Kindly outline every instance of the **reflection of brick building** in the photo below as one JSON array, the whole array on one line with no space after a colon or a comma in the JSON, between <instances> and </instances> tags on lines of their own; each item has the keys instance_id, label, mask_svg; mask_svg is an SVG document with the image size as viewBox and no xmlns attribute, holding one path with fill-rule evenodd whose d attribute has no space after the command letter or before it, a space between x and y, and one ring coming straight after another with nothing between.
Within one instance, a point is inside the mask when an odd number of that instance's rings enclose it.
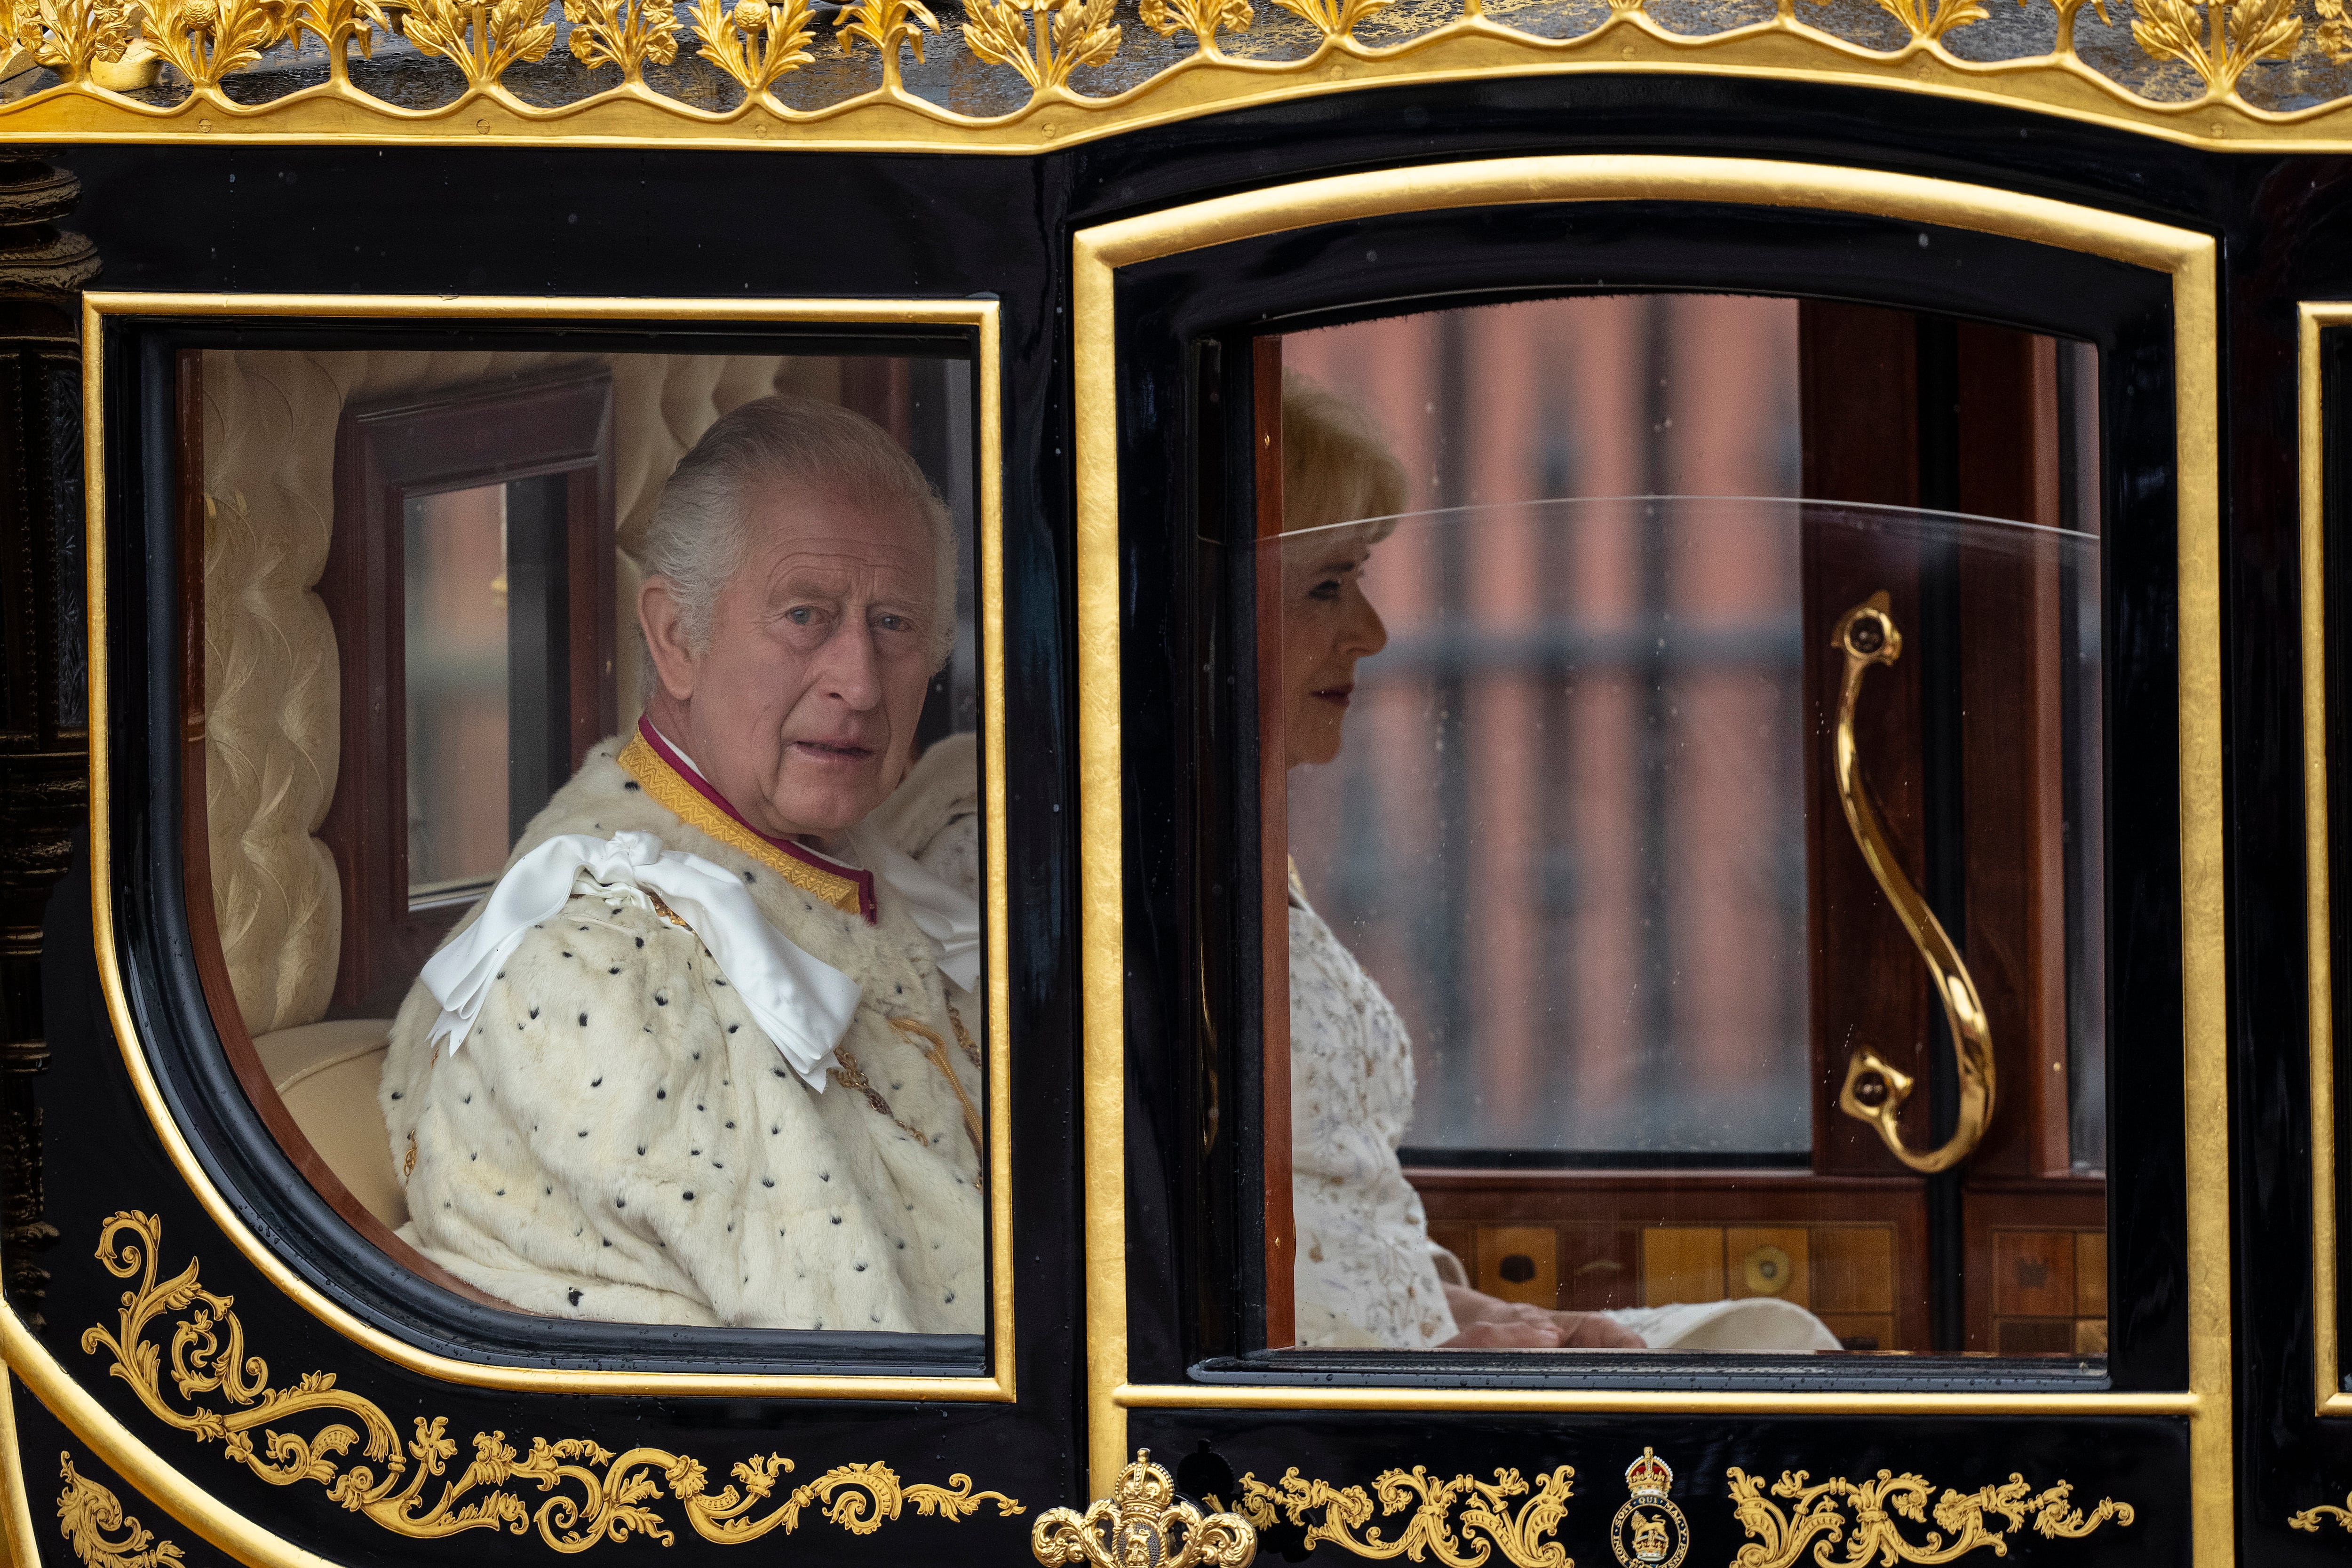
<instances>
[{"instance_id":1,"label":"reflection of brick building","mask_svg":"<svg viewBox=\"0 0 2352 1568\"><path fill-rule=\"evenodd\" d=\"M1786 509L1708 508L1660 521L1660 508L1622 504L1489 512L1470 521L1408 522L1373 558L1366 586L1392 635L1389 651L1363 665L1347 745L1337 763L1292 776L1293 847L1310 893L1400 1006L1415 1037L1422 1083L1415 1146L1801 1152L1808 1146L1795 526ZM1381 321L1289 337L1286 364L1362 402L1405 463L1415 510L1644 493L1785 498L1799 491L1798 317L1793 300L1648 295L1560 300Z\"/></svg>"}]
</instances>

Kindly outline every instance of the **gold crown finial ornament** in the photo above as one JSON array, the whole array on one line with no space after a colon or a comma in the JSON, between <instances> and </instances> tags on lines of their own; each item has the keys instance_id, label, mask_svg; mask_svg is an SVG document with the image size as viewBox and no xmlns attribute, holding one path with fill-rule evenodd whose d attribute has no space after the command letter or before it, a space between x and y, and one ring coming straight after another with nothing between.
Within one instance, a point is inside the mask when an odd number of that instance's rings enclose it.
<instances>
[{"instance_id":1,"label":"gold crown finial ornament","mask_svg":"<svg viewBox=\"0 0 2352 1568\"><path fill-rule=\"evenodd\" d=\"M1049 1510L1038 1517L1033 1531L1033 1553L1047 1568L1085 1563L1090 1568L1248 1568L1256 1552L1255 1530L1247 1520L1233 1512L1202 1513L1195 1504L1178 1497L1170 1471L1150 1461L1150 1449L1138 1449L1136 1460L1123 1468L1108 1498L1094 1500L1082 1514L1065 1507Z\"/></svg>"},{"instance_id":2,"label":"gold crown finial ornament","mask_svg":"<svg viewBox=\"0 0 2352 1568\"><path fill-rule=\"evenodd\" d=\"M1687 1521L1668 1497L1674 1483L1674 1470L1646 1445L1641 1455L1623 1472L1630 1495L1611 1523L1611 1540L1618 1562L1624 1568L1679 1568L1689 1548Z\"/></svg>"}]
</instances>

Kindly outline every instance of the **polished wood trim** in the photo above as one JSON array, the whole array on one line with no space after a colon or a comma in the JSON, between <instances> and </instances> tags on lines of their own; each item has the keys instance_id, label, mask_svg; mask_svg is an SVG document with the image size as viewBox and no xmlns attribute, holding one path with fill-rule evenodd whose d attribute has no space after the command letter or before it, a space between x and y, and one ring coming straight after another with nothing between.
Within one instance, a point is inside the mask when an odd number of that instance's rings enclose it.
<instances>
[{"instance_id":1,"label":"polished wood trim","mask_svg":"<svg viewBox=\"0 0 2352 1568\"><path fill-rule=\"evenodd\" d=\"M335 858L343 894L342 940L331 1016L390 1016L424 963L465 910L463 903L414 912L408 903L404 504L409 497L551 475L566 475L568 658L563 672L572 766L616 727L612 401L610 372L597 363L525 381L471 385L344 412L336 435L334 527L318 590L337 629L341 674L341 753L336 789L320 835Z\"/></svg>"},{"instance_id":2,"label":"polished wood trim","mask_svg":"<svg viewBox=\"0 0 2352 1568\"><path fill-rule=\"evenodd\" d=\"M1282 553L1271 542L1284 532L1283 356L1279 335L1253 339L1251 366L1256 513L1255 613L1260 815L1263 1017L1261 1037L1265 1337L1268 1347L1287 1346L1295 1341L1297 1242L1293 1196L1288 892L1287 753L1283 679Z\"/></svg>"},{"instance_id":3,"label":"polished wood trim","mask_svg":"<svg viewBox=\"0 0 2352 1568\"><path fill-rule=\"evenodd\" d=\"M233 991L219 935L211 869L205 747L206 681L205 609L205 519L207 505L204 486L202 351L184 350L177 354L175 443L177 458L182 679L182 832L184 890L193 957L202 991L226 1057L241 1088L281 1150L301 1176L362 1239L413 1272L452 1292L486 1305L506 1308L508 1304L470 1286L419 1253L363 1206L316 1151L287 1109L262 1065Z\"/></svg>"}]
</instances>

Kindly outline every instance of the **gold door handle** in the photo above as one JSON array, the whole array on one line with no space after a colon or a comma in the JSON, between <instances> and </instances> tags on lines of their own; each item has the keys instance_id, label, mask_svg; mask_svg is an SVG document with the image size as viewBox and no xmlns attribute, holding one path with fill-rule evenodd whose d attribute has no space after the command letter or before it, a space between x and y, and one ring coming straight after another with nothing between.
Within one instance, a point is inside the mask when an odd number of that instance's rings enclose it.
<instances>
[{"instance_id":1,"label":"gold door handle","mask_svg":"<svg viewBox=\"0 0 2352 1568\"><path fill-rule=\"evenodd\" d=\"M1081 1514L1066 1507L1048 1510L1037 1518L1033 1531L1033 1555L1047 1568L1083 1564L1087 1568L1249 1568L1257 1550L1255 1526L1239 1513L1218 1511L1203 1514L1196 1505L1177 1496L1170 1471L1150 1461L1149 1449L1139 1449L1135 1461L1123 1468L1109 1498L1095 1500Z\"/></svg>"},{"instance_id":2,"label":"gold door handle","mask_svg":"<svg viewBox=\"0 0 2352 1568\"><path fill-rule=\"evenodd\" d=\"M1995 1100L1995 1073L1989 1024L1979 993L1943 927L1898 865L1862 774L1853 715L1864 675L1874 665L1891 665L1900 655L1903 641L1889 612L1889 595L1883 590L1844 613L1836 625L1832 643L1845 658L1834 737L1835 784L1844 814L1857 847L1920 954L1942 1005L1954 1046L1959 1088L1958 1115L1952 1135L1942 1146L1924 1153L1906 1147L1899 1126L1899 1114L1915 1081L1865 1047L1851 1053L1837 1104L1842 1112L1875 1128L1886 1148L1907 1167L1924 1173L1940 1173L1959 1163L1975 1149L1990 1123Z\"/></svg>"}]
</instances>

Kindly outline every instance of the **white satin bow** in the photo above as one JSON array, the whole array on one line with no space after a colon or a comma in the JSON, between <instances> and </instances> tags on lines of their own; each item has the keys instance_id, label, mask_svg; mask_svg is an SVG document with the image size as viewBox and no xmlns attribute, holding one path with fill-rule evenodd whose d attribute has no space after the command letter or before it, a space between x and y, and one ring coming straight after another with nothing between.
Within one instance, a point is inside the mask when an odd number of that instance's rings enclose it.
<instances>
[{"instance_id":1,"label":"white satin bow","mask_svg":"<svg viewBox=\"0 0 2352 1568\"><path fill-rule=\"evenodd\" d=\"M449 1036L453 1056L461 1046L499 970L528 931L560 913L577 890L643 899L643 890L658 895L698 936L751 1012L754 1020L803 1080L822 1093L835 1047L850 1024L861 994L856 981L793 944L766 921L734 875L699 856L666 849L655 834L623 830L607 840L585 834L556 835L524 855L500 879L478 918L425 964L421 977L443 1008L428 1034L428 1042Z\"/></svg>"}]
</instances>

